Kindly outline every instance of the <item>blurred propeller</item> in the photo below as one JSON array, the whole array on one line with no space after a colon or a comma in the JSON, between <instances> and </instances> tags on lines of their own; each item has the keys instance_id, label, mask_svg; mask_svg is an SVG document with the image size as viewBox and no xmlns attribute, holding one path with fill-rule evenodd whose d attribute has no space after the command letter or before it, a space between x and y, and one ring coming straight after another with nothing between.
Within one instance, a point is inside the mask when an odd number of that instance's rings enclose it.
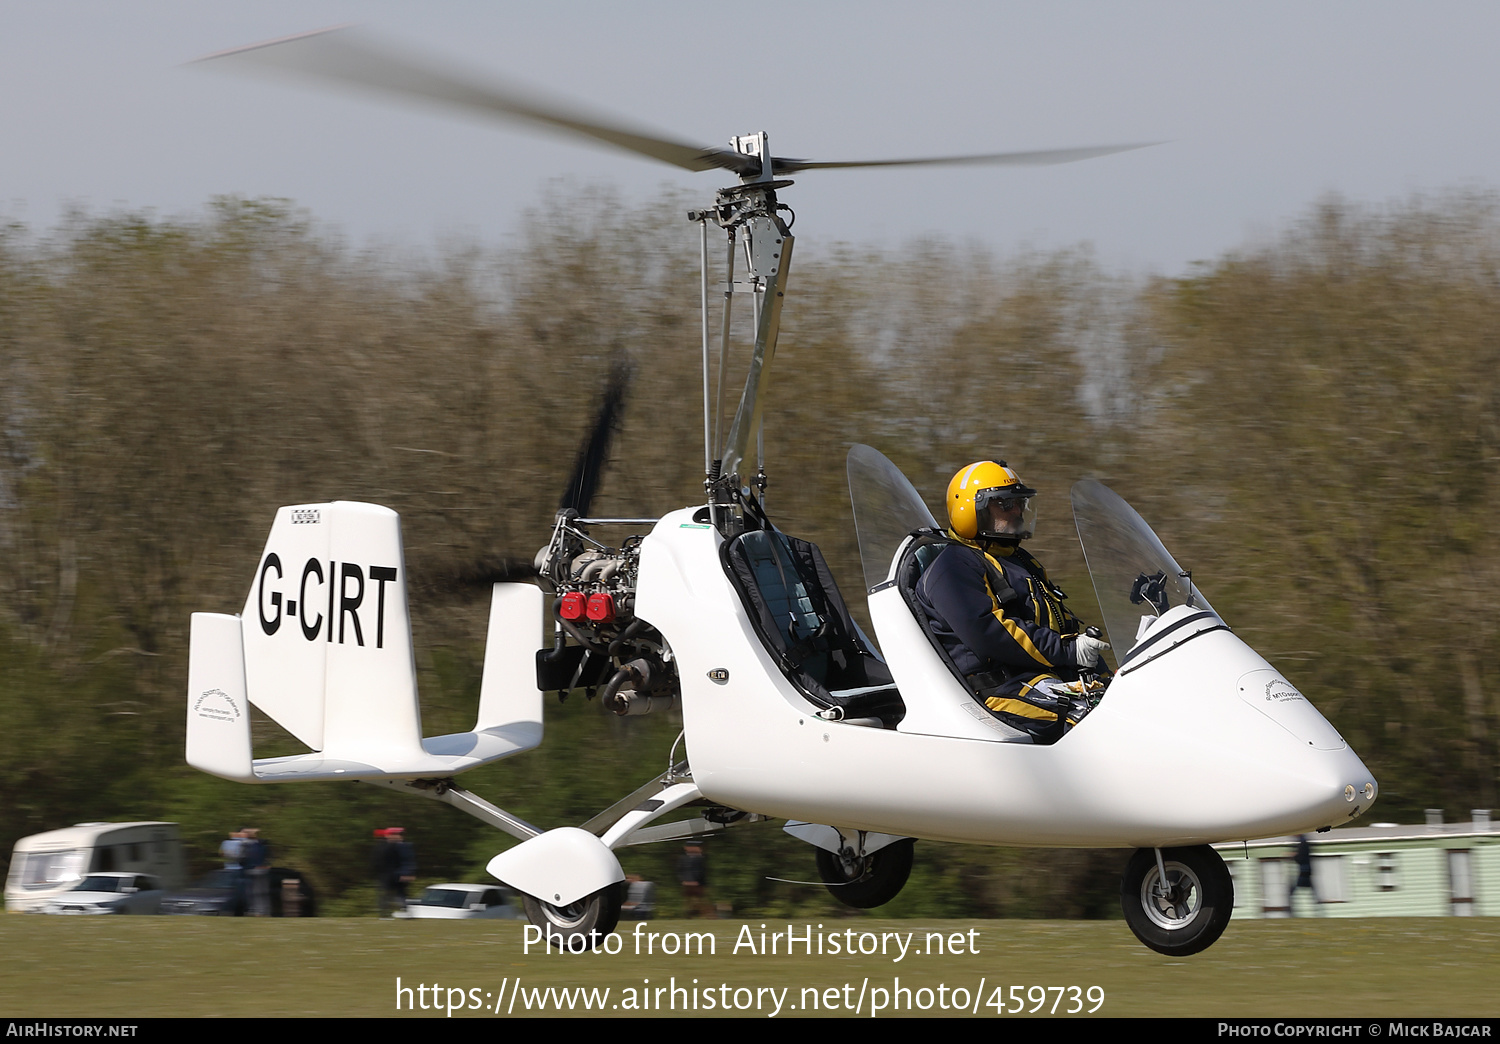
<instances>
[{"instance_id":1,"label":"blurred propeller","mask_svg":"<svg viewBox=\"0 0 1500 1044\"><path fill-rule=\"evenodd\" d=\"M630 364L621 352L612 364L603 397L588 436L577 456L558 510L574 509L580 517L587 517L592 499L596 491L612 438L618 427L626 390L631 376Z\"/></svg>"},{"instance_id":2,"label":"blurred propeller","mask_svg":"<svg viewBox=\"0 0 1500 1044\"><path fill-rule=\"evenodd\" d=\"M598 410L579 449L558 506L558 511L573 510L579 516L588 517L588 508L609 455L609 445L619 428L619 416L625 404L625 390L630 384L630 364L620 352L610 368ZM426 570L424 576L410 575L415 590L427 598L463 598L488 593L491 583L516 583L537 579L536 558L516 558L510 555L488 555L469 561Z\"/></svg>"},{"instance_id":3,"label":"blurred propeller","mask_svg":"<svg viewBox=\"0 0 1500 1044\"><path fill-rule=\"evenodd\" d=\"M710 148L679 142L630 125L627 121L489 77L462 74L387 48L353 27L342 26L216 53L197 60L289 72L434 102L587 138L691 171L723 169L750 179L762 173L759 157L721 148ZM928 165L1046 165L1067 163L1160 144L1152 142L1075 148L927 158L839 161L822 161L772 157L772 174L782 175L818 169Z\"/></svg>"},{"instance_id":4,"label":"blurred propeller","mask_svg":"<svg viewBox=\"0 0 1500 1044\"><path fill-rule=\"evenodd\" d=\"M586 517L608 456L609 446L618 427L631 374L629 363L622 351L612 364L601 401L591 426L578 452L559 506L560 511L573 510L579 517ZM414 573L411 579L416 591L428 599L465 598L486 594L494 583L531 581L538 577L536 559L499 555L489 555L473 561L428 570L420 579Z\"/></svg>"},{"instance_id":5,"label":"blurred propeller","mask_svg":"<svg viewBox=\"0 0 1500 1044\"><path fill-rule=\"evenodd\" d=\"M420 595L424 601L460 597L487 595L494 583L525 582L534 580L537 574L532 560L496 555L492 555L470 562L453 565L421 574L411 573L409 578L413 593Z\"/></svg>"}]
</instances>

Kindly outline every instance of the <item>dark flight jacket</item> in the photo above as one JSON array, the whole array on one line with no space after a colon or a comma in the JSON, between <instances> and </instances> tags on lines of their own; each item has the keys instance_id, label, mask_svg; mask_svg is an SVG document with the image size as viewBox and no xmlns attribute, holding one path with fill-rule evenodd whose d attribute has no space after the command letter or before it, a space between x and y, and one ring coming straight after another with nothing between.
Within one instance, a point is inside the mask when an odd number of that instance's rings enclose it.
<instances>
[{"instance_id":1,"label":"dark flight jacket","mask_svg":"<svg viewBox=\"0 0 1500 1044\"><path fill-rule=\"evenodd\" d=\"M1050 582L1039 562L1021 547L989 543L985 551L965 541L946 547L921 576L914 593L932 624L934 635L962 674L987 691L984 695L1024 695L1040 677L1077 678L1074 636L1082 630L1080 623L1062 603L1062 593Z\"/></svg>"}]
</instances>

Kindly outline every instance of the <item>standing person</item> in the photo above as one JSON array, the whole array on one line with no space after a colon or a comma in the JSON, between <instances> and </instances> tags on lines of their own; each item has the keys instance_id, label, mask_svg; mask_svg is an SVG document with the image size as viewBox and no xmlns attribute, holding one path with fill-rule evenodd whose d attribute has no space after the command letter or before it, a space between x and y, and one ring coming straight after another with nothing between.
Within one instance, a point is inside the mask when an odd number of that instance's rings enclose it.
<instances>
[{"instance_id":1,"label":"standing person","mask_svg":"<svg viewBox=\"0 0 1500 1044\"><path fill-rule=\"evenodd\" d=\"M379 895L379 916L386 917L388 911L405 910L407 902L407 886L414 881L416 873L414 846L404 840L404 827L390 827L375 831L376 843L373 853L372 868L376 876Z\"/></svg>"},{"instance_id":2,"label":"standing person","mask_svg":"<svg viewBox=\"0 0 1500 1044\"><path fill-rule=\"evenodd\" d=\"M1002 721L1032 736L1036 743L1053 743L1088 709L1060 691L1062 682L1078 680L1080 670L1100 671L1105 642L1091 634L1064 604L1065 594L1050 580L1040 562L1019 545L1033 535L1035 514L1032 502L1037 493L1002 461L979 461L959 471L950 482L946 498L952 544L943 549L921 576L914 595L932 624L932 633L978 698Z\"/></svg>"},{"instance_id":3,"label":"standing person","mask_svg":"<svg viewBox=\"0 0 1500 1044\"><path fill-rule=\"evenodd\" d=\"M709 904L706 891L706 860L701 846L691 843L684 846L684 851L678 862L678 876L682 888L689 917L699 916L709 918L714 916L713 908Z\"/></svg>"},{"instance_id":4,"label":"standing person","mask_svg":"<svg viewBox=\"0 0 1500 1044\"><path fill-rule=\"evenodd\" d=\"M229 876L234 895L233 914L238 916L243 914L246 906L244 872L244 858L246 845L244 828L238 831L231 832L225 841L221 843L219 851L224 863L224 869Z\"/></svg>"},{"instance_id":5,"label":"standing person","mask_svg":"<svg viewBox=\"0 0 1500 1044\"><path fill-rule=\"evenodd\" d=\"M229 833L227 839L220 844L219 852L226 870L238 871L242 869L242 860L245 846L243 830Z\"/></svg>"},{"instance_id":6,"label":"standing person","mask_svg":"<svg viewBox=\"0 0 1500 1044\"><path fill-rule=\"evenodd\" d=\"M269 846L259 838L259 828L245 828L242 832L244 843L241 859L243 871L248 880L249 913L260 918L272 916L272 910L269 883L270 857Z\"/></svg>"},{"instance_id":7,"label":"standing person","mask_svg":"<svg viewBox=\"0 0 1500 1044\"><path fill-rule=\"evenodd\" d=\"M1316 915L1318 897L1313 881L1311 853L1310 843L1306 835L1298 835L1295 853L1295 861L1298 871L1298 876L1288 895L1288 916L1296 917L1294 900L1299 889L1306 888L1312 896L1313 910Z\"/></svg>"}]
</instances>

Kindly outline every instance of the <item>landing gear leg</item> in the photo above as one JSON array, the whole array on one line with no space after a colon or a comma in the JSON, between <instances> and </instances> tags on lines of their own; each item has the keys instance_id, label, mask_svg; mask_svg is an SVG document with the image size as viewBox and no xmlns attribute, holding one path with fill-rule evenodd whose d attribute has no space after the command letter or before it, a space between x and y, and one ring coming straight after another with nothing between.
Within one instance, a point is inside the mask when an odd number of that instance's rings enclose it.
<instances>
[{"instance_id":1,"label":"landing gear leg","mask_svg":"<svg viewBox=\"0 0 1500 1044\"><path fill-rule=\"evenodd\" d=\"M1215 942L1227 926L1233 907L1233 882L1226 865L1215 850L1205 845L1185 848L1139 849L1133 855L1122 878L1121 897L1126 922L1139 940L1153 950L1171 956L1185 956L1200 952Z\"/></svg>"}]
</instances>

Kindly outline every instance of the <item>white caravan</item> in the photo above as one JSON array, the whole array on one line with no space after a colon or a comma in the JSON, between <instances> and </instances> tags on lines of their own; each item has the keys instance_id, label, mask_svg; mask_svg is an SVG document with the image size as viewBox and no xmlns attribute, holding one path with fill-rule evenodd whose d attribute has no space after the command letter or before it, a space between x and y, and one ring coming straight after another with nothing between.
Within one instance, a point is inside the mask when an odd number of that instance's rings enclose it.
<instances>
[{"instance_id":1,"label":"white caravan","mask_svg":"<svg viewBox=\"0 0 1500 1044\"><path fill-rule=\"evenodd\" d=\"M85 823L20 838L14 848L5 888L6 910L17 912L37 912L91 874L117 872L150 874L168 890L182 886L185 879L183 848L177 823L136 822L128 823Z\"/></svg>"}]
</instances>

